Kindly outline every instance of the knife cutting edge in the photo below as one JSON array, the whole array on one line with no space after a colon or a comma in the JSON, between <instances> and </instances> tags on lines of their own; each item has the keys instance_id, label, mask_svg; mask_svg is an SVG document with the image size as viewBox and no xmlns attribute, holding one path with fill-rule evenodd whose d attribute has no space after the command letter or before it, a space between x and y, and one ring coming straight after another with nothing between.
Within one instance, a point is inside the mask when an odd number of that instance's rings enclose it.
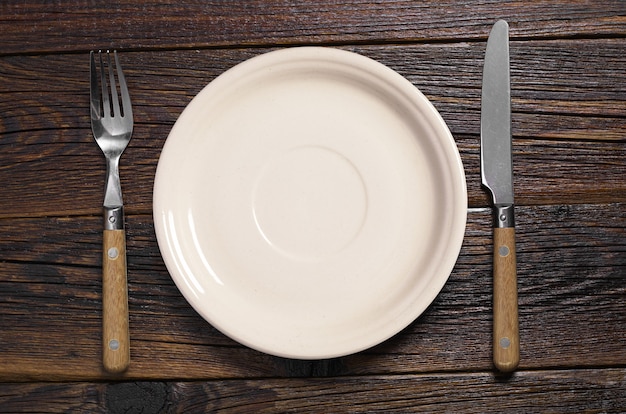
<instances>
[{"instance_id":1,"label":"knife cutting edge","mask_svg":"<svg viewBox=\"0 0 626 414\"><path fill-rule=\"evenodd\" d=\"M510 372L516 369L519 362L519 338L514 207L513 180L511 146L511 108L508 25L506 21L500 19L493 27L488 39L484 63L481 108L481 171L482 183L491 193L494 214L493 285L493 358L496 368L503 372Z\"/></svg>"}]
</instances>

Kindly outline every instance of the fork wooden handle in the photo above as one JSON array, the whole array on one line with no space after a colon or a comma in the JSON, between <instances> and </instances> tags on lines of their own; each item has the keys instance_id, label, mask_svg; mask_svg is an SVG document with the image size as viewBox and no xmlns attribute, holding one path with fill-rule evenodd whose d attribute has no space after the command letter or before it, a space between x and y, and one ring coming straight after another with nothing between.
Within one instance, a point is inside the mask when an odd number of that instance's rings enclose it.
<instances>
[{"instance_id":1,"label":"fork wooden handle","mask_svg":"<svg viewBox=\"0 0 626 414\"><path fill-rule=\"evenodd\" d=\"M103 361L104 368L109 372L114 373L122 373L128 368L130 361L129 321L128 308L127 273L125 230L104 230L103 237Z\"/></svg>"},{"instance_id":2,"label":"fork wooden handle","mask_svg":"<svg viewBox=\"0 0 626 414\"><path fill-rule=\"evenodd\" d=\"M493 357L495 366L502 372L510 372L516 369L519 362L519 338L518 313L515 237L515 227L494 228L494 246L493 323Z\"/></svg>"}]
</instances>

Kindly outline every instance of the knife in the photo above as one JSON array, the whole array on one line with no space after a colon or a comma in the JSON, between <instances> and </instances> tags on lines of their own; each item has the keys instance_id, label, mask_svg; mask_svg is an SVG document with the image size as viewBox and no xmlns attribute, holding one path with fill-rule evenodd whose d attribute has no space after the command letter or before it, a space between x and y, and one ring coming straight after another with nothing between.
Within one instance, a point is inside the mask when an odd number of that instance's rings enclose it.
<instances>
[{"instance_id":1,"label":"knife","mask_svg":"<svg viewBox=\"0 0 626 414\"><path fill-rule=\"evenodd\" d=\"M493 358L496 368L503 372L512 372L519 364L519 337L517 287L514 206L513 181L511 145L511 114L508 23L501 19L493 27L488 39L484 64L481 106L481 171L482 183L491 193L494 214L493 247Z\"/></svg>"}]
</instances>

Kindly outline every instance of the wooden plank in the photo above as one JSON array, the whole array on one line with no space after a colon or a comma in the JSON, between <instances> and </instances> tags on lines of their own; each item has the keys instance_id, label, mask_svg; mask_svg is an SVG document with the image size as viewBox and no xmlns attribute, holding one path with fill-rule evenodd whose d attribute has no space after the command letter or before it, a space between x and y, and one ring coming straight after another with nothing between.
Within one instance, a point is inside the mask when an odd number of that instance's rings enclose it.
<instances>
[{"instance_id":1,"label":"wooden plank","mask_svg":"<svg viewBox=\"0 0 626 414\"><path fill-rule=\"evenodd\" d=\"M345 413L370 412L417 412L431 413L450 412L461 413L542 412L561 413L584 412L621 412L626 405L626 368L602 369L586 369L519 372L509 378L499 378L490 373L461 373L393 376L374 376L302 379L258 379L242 381L227 380L206 382L171 382L65 383L0 384L0 403L6 412L22 412L26 410L40 413L81 412L117 414L132 412L167 413L207 412L251 413L298 412L318 413L339 412Z\"/></svg>"},{"instance_id":2,"label":"wooden plank","mask_svg":"<svg viewBox=\"0 0 626 414\"><path fill-rule=\"evenodd\" d=\"M330 361L299 361L276 358L245 348L219 333L194 312L172 282L161 259L149 215L130 216L127 223L129 296L132 368L122 377L106 376L100 366L100 242L100 221L99 217L33 218L0 220L2 260L0 264L0 380L94 380L100 378L150 379L167 378L193 379L271 377L311 375L360 375L491 369L491 223L490 210L471 211L462 252L446 286L428 310L399 335L368 351ZM591 367L623 365L626 358L625 339L626 311L621 300L626 293L626 204L517 207L517 236L521 350L521 369L540 369L544 367Z\"/></svg>"},{"instance_id":3,"label":"wooden plank","mask_svg":"<svg viewBox=\"0 0 626 414\"><path fill-rule=\"evenodd\" d=\"M619 0L592 2L582 0L536 1L531 3L487 1L470 3L458 0L428 1L389 0L380 2L361 0L339 1L327 0L305 1L288 1L266 0L215 2L179 1L144 1L118 0L97 6L90 3L88 14L83 0L54 3L10 0L0 3L0 31L3 35L0 45L0 54L41 53L79 51L102 48L130 49L228 47L243 45L270 45L423 42L485 39L493 23L502 17L510 21L512 37L528 39L546 38L623 37L626 33L626 6Z\"/></svg>"},{"instance_id":4,"label":"wooden plank","mask_svg":"<svg viewBox=\"0 0 626 414\"><path fill-rule=\"evenodd\" d=\"M557 204L626 202L626 182L622 179L626 165L626 98L622 86L626 81L623 69L626 63L621 42L591 41L523 42L514 47L513 68L514 93L513 110L515 186L518 204ZM104 160L91 135L88 111L88 57L79 55L0 57L0 115L0 179L3 183L3 208L0 217L99 214L105 170ZM161 148L173 124L191 98L216 76L239 62L263 52L258 49L161 52L157 60L154 53L125 53L121 56L131 89L136 125L133 138L121 161L121 174L127 212L150 214L154 174ZM483 47L478 45L458 44L454 45L348 47L385 63L406 77L425 93L444 117L457 141L466 170L470 206L487 206L487 198L479 179L479 129ZM549 64L543 64L545 54L554 56ZM588 57L575 59L577 53Z\"/></svg>"}]
</instances>

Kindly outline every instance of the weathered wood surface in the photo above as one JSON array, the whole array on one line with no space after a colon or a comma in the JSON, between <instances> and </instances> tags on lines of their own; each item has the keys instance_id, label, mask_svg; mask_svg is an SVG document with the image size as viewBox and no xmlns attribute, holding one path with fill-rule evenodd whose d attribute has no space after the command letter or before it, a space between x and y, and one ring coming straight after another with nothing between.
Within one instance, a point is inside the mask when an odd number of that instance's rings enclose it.
<instances>
[{"instance_id":1,"label":"weathered wood surface","mask_svg":"<svg viewBox=\"0 0 626 414\"><path fill-rule=\"evenodd\" d=\"M623 87L626 83L626 57L623 41L580 41L512 42L512 55L514 162L517 205L626 202L626 181L623 176L626 165L626 94ZM88 59L86 54L68 55L7 57L0 60L0 112L2 116L0 127L0 179L3 183L3 206L0 217L98 214L103 190L104 160L91 135L88 107ZM255 49L158 52L158 60L153 52L120 53L131 90L136 127L132 140L121 161L121 175L127 212L150 213L153 179L161 148L175 120L196 93L219 74L241 61L265 51ZM487 197L480 187L479 166L480 93L484 45L459 43L454 45L348 47L390 66L405 76L429 97L445 119L457 141L466 170L470 206L487 206Z\"/></svg>"},{"instance_id":2,"label":"weathered wood surface","mask_svg":"<svg viewBox=\"0 0 626 414\"><path fill-rule=\"evenodd\" d=\"M125 379L278 377L306 375L314 371L327 375L384 374L455 371L489 371L491 366L491 246L490 211L480 210L470 212L465 242L456 266L445 288L427 312L399 335L371 350L332 361L302 362L270 357L238 345L212 328L190 308L173 283L162 264L149 215L130 216L127 222L128 248L128 270L132 365ZM621 303L626 294L626 204L518 207L517 237L521 349L521 369L621 366L626 360L626 307ZM100 362L101 284L100 217L0 219L0 249L4 256L0 266L0 312L4 329L0 331L0 379L91 380L106 377Z\"/></svg>"},{"instance_id":3,"label":"weathered wood surface","mask_svg":"<svg viewBox=\"0 0 626 414\"><path fill-rule=\"evenodd\" d=\"M381 412L467 413L538 412L562 413L601 412L622 412L626 402L626 369L587 369L539 371L529 371L516 374L506 383L489 373L470 373L466 374L375 376L303 379L272 379L230 380L207 382L133 382L108 384L96 383L80 383L62 384L36 383L24 385L0 384L0 396L5 412L72 413L105 413L109 414L138 413L201 413L218 412L241 413L319 413L340 412L344 413Z\"/></svg>"},{"instance_id":4,"label":"weathered wood surface","mask_svg":"<svg viewBox=\"0 0 626 414\"><path fill-rule=\"evenodd\" d=\"M0 412L304 412L513 412L623 412L626 405L626 140L626 3L620 0L511 2L489 1L253 1L206 2L188 1L40 2L11 0L0 2L0 235ZM280 46L327 45L354 51L382 62L405 76L431 100L451 129L460 151L467 178L470 209L465 241L456 266L441 294L426 312L402 332L375 348L347 357L320 361L299 361L273 357L245 348L216 331L192 310L170 279L159 253L151 217L153 180L160 151L174 122L193 96L215 77L237 63ZM511 25L511 65L521 353L520 369L511 377L494 376L491 360L492 284L490 210L479 176L480 95L485 41L492 23L505 17ZM128 272L132 363L129 371L121 376L106 374L101 367L101 205L105 163L91 135L89 120L88 49L117 48L129 83L135 116L135 134L120 163L127 216Z\"/></svg>"},{"instance_id":5,"label":"weathered wood surface","mask_svg":"<svg viewBox=\"0 0 626 414\"><path fill-rule=\"evenodd\" d=\"M504 17L512 23L512 37L539 38L623 37L626 33L626 6L622 0L606 0L600 1L572 0L522 2L493 0L477 2L426 0L428 1L392 0L374 2L366 0L335 1L331 0L301 1L260 0L248 1L146 1L120 0L97 4L83 0L37 3L19 0L5 0L0 5L0 32L3 36L0 54L41 53L98 48L149 49L283 45L304 44L343 44L450 41L484 39L494 21Z\"/></svg>"}]
</instances>

